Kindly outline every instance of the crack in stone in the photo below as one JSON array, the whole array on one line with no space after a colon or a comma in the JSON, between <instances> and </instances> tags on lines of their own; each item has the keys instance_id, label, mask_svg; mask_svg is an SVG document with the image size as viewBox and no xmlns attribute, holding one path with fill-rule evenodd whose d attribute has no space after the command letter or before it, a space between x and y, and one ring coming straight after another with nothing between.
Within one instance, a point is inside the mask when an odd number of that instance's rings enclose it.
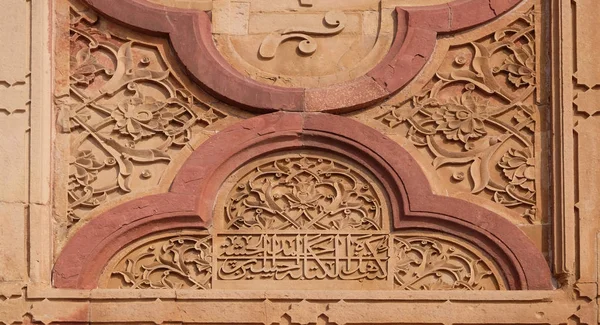
<instances>
[{"instance_id":1,"label":"crack in stone","mask_svg":"<svg viewBox=\"0 0 600 325\"><path fill-rule=\"evenodd\" d=\"M492 11L495 17L496 16L498 15L496 11L493 7L492 2L492 0L488 0L488 4L491 11L492 9Z\"/></svg>"},{"instance_id":2,"label":"crack in stone","mask_svg":"<svg viewBox=\"0 0 600 325\"><path fill-rule=\"evenodd\" d=\"M452 6L449 5L451 4L447 4L448 6L448 23L449 29L452 29L453 19L453 11Z\"/></svg>"}]
</instances>

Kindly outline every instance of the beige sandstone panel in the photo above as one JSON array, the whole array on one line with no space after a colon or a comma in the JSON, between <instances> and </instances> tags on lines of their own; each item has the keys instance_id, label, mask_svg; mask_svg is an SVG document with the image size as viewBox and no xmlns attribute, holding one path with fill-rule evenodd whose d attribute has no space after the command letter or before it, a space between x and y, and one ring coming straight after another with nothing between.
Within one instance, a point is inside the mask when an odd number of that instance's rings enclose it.
<instances>
[{"instance_id":1,"label":"beige sandstone panel","mask_svg":"<svg viewBox=\"0 0 600 325\"><path fill-rule=\"evenodd\" d=\"M4 49L0 53L0 166L0 184L4 185L0 193L0 222L3 226L0 235L0 282L27 281L27 251L26 232L27 206L29 199L29 114L30 88L29 84L30 76L30 21L31 7L29 2L24 0L10 0L0 3L0 11L9 18L0 19L0 39Z\"/></svg>"},{"instance_id":2,"label":"beige sandstone panel","mask_svg":"<svg viewBox=\"0 0 600 325\"><path fill-rule=\"evenodd\" d=\"M589 87L593 87L600 84L600 66L595 55L591 55L597 49L596 45L600 42L600 35L595 28L589 28L597 24L597 15L600 10L600 2L593 0L578 0L575 5L577 15L576 24L576 37L577 41L576 46L577 51L575 52L576 64L574 76L577 80L577 83Z\"/></svg>"},{"instance_id":3,"label":"beige sandstone panel","mask_svg":"<svg viewBox=\"0 0 600 325\"><path fill-rule=\"evenodd\" d=\"M30 72L29 52L30 48L30 29L29 22L30 8L29 1L23 0L5 0L0 3L0 9L6 19L0 20L0 34L2 38L3 49L0 52L0 87L9 87L27 82L27 78Z\"/></svg>"},{"instance_id":4,"label":"beige sandstone panel","mask_svg":"<svg viewBox=\"0 0 600 325\"><path fill-rule=\"evenodd\" d=\"M598 286L597 286L600 270L598 259L598 249L600 230L600 215L598 211L598 196L599 190L597 184L600 179L600 171L597 167L600 156L598 149L600 141L597 135L600 129L600 120L598 115L599 107L595 100L600 89L597 85L599 81L600 64L594 55L590 55L599 36L590 26L595 24L595 15L600 8L597 1L583 1L574 4L574 40L571 50L575 50L575 65L572 70L566 70L573 73L569 91L565 91L564 95L566 100L573 100L564 109L570 116L572 123L566 125L573 128L574 169L575 173L573 181L575 185L574 199L575 227L568 230L574 230L578 252L573 256L578 263L573 267L569 269L571 278L575 278L583 296L590 299L590 311L592 304L597 305L599 299ZM597 309L595 315L597 322L599 318Z\"/></svg>"},{"instance_id":5,"label":"beige sandstone panel","mask_svg":"<svg viewBox=\"0 0 600 325\"><path fill-rule=\"evenodd\" d=\"M389 50L395 32L393 7L388 7L380 0L351 0L342 2L330 0L300 2L296 0L268 1L264 0L242 1L219 0L213 2L213 36L218 49L233 66L243 74L260 82L287 87L315 87L335 84L362 76L377 64Z\"/></svg>"}]
</instances>

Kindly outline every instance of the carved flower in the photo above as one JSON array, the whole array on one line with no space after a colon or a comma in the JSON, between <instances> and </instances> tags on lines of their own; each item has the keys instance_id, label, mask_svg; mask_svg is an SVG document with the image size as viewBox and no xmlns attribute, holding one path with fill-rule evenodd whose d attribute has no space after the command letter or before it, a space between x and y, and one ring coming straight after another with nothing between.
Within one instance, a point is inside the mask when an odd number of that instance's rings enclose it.
<instances>
[{"instance_id":1,"label":"carved flower","mask_svg":"<svg viewBox=\"0 0 600 325\"><path fill-rule=\"evenodd\" d=\"M511 149L505 153L501 160L498 164L503 170L504 175L509 179L511 184L520 186L521 188L530 192L535 192L535 164L534 159L529 152L515 149Z\"/></svg>"},{"instance_id":2,"label":"carved flower","mask_svg":"<svg viewBox=\"0 0 600 325\"><path fill-rule=\"evenodd\" d=\"M438 124L437 130L443 131L446 136L449 140L461 141L466 144L471 139L476 139L486 134L484 121L489 117L488 108L488 102L481 101L472 95L472 92L468 91L463 94L460 99L456 98L452 99L451 102L440 106L432 115L433 120Z\"/></svg>"},{"instance_id":3,"label":"carved flower","mask_svg":"<svg viewBox=\"0 0 600 325\"><path fill-rule=\"evenodd\" d=\"M504 63L498 70L507 72L509 81L517 87L520 87L526 85L535 85L535 55L533 46L528 43L523 45L514 47L513 52L509 57L505 59Z\"/></svg>"},{"instance_id":4,"label":"carved flower","mask_svg":"<svg viewBox=\"0 0 600 325\"><path fill-rule=\"evenodd\" d=\"M97 62L97 60L91 53L90 48L87 47L82 49L73 57L71 57L71 71L72 71L71 75L72 83L76 84L80 84L88 86L95 79L97 72L104 70L108 75L111 72L105 67Z\"/></svg>"},{"instance_id":5,"label":"carved flower","mask_svg":"<svg viewBox=\"0 0 600 325\"><path fill-rule=\"evenodd\" d=\"M70 157L69 176L69 188L73 189L81 186L85 187L90 185L95 179L96 181L98 171L106 165L98 161L94 155L90 150L81 150L83 151L78 151L76 155Z\"/></svg>"},{"instance_id":6,"label":"carved flower","mask_svg":"<svg viewBox=\"0 0 600 325\"><path fill-rule=\"evenodd\" d=\"M59 98L55 100L55 104L58 110L57 123L61 132L65 133L69 133L73 129L81 125L79 123L84 123L91 119L91 114L88 108L84 108L77 111L79 105L71 100L73 99L69 97L67 98Z\"/></svg>"},{"instance_id":7,"label":"carved flower","mask_svg":"<svg viewBox=\"0 0 600 325\"><path fill-rule=\"evenodd\" d=\"M294 208L307 209L316 207L317 202L324 196L317 192L315 187L316 185L314 181L305 181L303 182L299 182L293 185L292 193L287 195L291 200L291 207Z\"/></svg>"},{"instance_id":8,"label":"carved flower","mask_svg":"<svg viewBox=\"0 0 600 325\"><path fill-rule=\"evenodd\" d=\"M152 97L148 96L129 98L117 105L117 109L112 112L112 118L116 121L115 130L119 130L122 134L130 135L136 141L143 137L154 135L155 133L166 129L171 121L175 117L172 113L164 111L165 103L156 100Z\"/></svg>"}]
</instances>

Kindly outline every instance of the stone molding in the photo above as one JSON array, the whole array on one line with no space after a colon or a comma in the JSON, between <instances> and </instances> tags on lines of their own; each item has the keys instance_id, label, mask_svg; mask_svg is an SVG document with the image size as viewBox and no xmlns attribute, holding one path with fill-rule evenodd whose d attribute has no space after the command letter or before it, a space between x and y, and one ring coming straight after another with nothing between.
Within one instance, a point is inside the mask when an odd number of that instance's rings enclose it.
<instances>
[{"instance_id":1,"label":"stone molding","mask_svg":"<svg viewBox=\"0 0 600 325\"><path fill-rule=\"evenodd\" d=\"M229 64L217 50L212 39L210 13L162 6L143 0L129 0L120 2L116 7L111 0L84 0L91 6L103 14L149 34L168 34L174 49L182 63L196 81L207 91L224 101L253 112L290 111L316 111L340 113L363 108L378 102L399 91L421 71L433 54L438 34L456 32L485 23L503 14L518 4L521 0L497 0L493 1L469 0L459 0L441 5L423 7L397 8L398 27L396 37L388 54L379 64L365 75L344 83L321 88L287 88L262 84L242 75Z\"/></svg>"},{"instance_id":2,"label":"stone molding","mask_svg":"<svg viewBox=\"0 0 600 325\"><path fill-rule=\"evenodd\" d=\"M168 193L145 197L126 203L100 215L80 230L67 244L56 262L53 274L53 283L56 288L96 289L99 277L110 258L129 243L151 233L172 229L209 227L216 199L221 186L232 171L258 156L274 152L295 149L318 149L347 157L367 168L377 177L389 198L391 213L393 217L391 228L395 230L432 230L449 234L474 244L494 260L503 274L510 289L548 290L552 288L550 271L542 255L517 227L504 218L483 208L461 200L432 194L425 176L412 156L392 140L372 129L348 118L319 113L287 113L281 112L253 118L229 127L202 144L188 159L178 173Z\"/></svg>"}]
</instances>

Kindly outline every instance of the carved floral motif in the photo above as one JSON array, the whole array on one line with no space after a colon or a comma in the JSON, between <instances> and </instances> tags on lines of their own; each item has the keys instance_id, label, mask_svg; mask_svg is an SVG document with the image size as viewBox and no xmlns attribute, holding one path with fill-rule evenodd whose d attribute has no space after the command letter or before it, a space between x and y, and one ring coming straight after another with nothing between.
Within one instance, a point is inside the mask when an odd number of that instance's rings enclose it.
<instances>
[{"instance_id":1,"label":"carved floral motif","mask_svg":"<svg viewBox=\"0 0 600 325\"><path fill-rule=\"evenodd\" d=\"M210 289L212 273L212 249L211 238L207 234L197 235L179 235L155 240L137 247L131 251L119 261L110 275L113 281L111 285L119 284L119 288L146 289Z\"/></svg>"},{"instance_id":2,"label":"carved floral motif","mask_svg":"<svg viewBox=\"0 0 600 325\"><path fill-rule=\"evenodd\" d=\"M394 275L395 288L399 290L494 290L505 289L500 275L492 271L491 263L458 244L431 236L398 236L394 238L393 248L394 246L393 259L395 264Z\"/></svg>"},{"instance_id":3,"label":"carved floral motif","mask_svg":"<svg viewBox=\"0 0 600 325\"><path fill-rule=\"evenodd\" d=\"M415 145L426 149L433 157L433 166L438 169L463 166L468 168L453 172L452 181L460 183L467 182L472 193L487 197L504 206L516 209L532 224L538 220L536 214L535 153L534 130L539 118L535 104L536 77L534 15L532 10L508 27L478 41L451 49L443 67L438 71L433 79L422 91L411 99L398 105L383 106L388 110L380 120L391 128L405 128L408 139Z\"/></svg>"},{"instance_id":4,"label":"carved floral motif","mask_svg":"<svg viewBox=\"0 0 600 325\"><path fill-rule=\"evenodd\" d=\"M375 190L372 182L359 171L332 159L301 155L277 159L261 165L246 175L236 185L230 194L230 200L225 207L226 213L227 229L278 230L300 229L321 230L379 230L383 228L382 199Z\"/></svg>"},{"instance_id":5,"label":"carved floral motif","mask_svg":"<svg viewBox=\"0 0 600 325\"><path fill-rule=\"evenodd\" d=\"M139 41L128 40L112 33L105 22L92 14L82 15L72 8L71 25L71 40L70 96L56 99L56 103L59 113L57 122L62 132L71 134L71 151L68 192L69 205L68 210L69 221L72 225L94 208L113 197L135 191L144 180L154 179L154 184L175 154L190 142L201 129L226 116L206 102L202 102L185 88L167 67L155 46Z\"/></svg>"}]
</instances>

